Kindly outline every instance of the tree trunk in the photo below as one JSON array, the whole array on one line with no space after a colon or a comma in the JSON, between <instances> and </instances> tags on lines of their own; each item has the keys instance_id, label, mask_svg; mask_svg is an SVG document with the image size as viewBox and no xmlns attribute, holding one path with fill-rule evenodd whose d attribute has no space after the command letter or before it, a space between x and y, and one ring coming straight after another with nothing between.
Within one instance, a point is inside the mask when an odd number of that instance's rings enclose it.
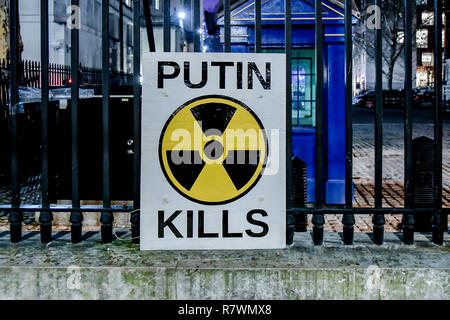
<instances>
[{"instance_id":1,"label":"tree trunk","mask_svg":"<svg viewBox=\"0 0 450 320\"><path fill-rule=\"evenodd\" d=\"M9 10L9 0L0 0L0 60L9 57L10 41L10 33ZM20 26L19 28L19 55L20 59L23 51L23 44L22 39L20 33Z\"/></svg>"},{"instance_id":2,"label":"tree trunk","mask_svg":"<svg viewBox=\"0 0 450 320\"><path fill-rule=\"evenodd\" d=\"M0 59L4 59L8 56L9 50L9 38L10 34L9 29L9 20L8 5L9 1L7 0L0 0Z\"/></svg>"},{"instance_id":3,"label":"tree trunk","mask_svg":"<svg viewBox=\"0 0 450 320\"><path fill-rule=\"evenodd\" d=\"M387 78L388 82L387 84L388 88L386 89L391 90L392 90L393 86L393 78L395 62L388 66L388 71Z\"/></svg>"}]
</instances>

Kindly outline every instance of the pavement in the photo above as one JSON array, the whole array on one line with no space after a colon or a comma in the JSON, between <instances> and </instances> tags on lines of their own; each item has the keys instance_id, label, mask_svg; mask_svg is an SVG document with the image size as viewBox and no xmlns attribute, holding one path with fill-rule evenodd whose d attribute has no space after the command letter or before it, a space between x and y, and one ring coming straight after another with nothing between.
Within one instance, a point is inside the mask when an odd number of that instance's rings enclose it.
<instances>
[{"instance_id":1,"label":"pavement","mask_svg":"<svg viewBox=\"0 0 450 320\"><path fill-rule=\"evenodd\" d=\"M289 299L334 299L383 299L387 300L420 299L432 299L449 300L450 257L449 252L450 235L444 234L445 245L437 246L430 241L431 235L427 233L416 233L415 245L408 246L401 243L402 233L386 233L384 246L374 245L370 234L361 232L355 234L354 246L343 246L341 232L324 232L324 246L313 246L311 233L295 233L293 246L286 249L270 250L140 251L138 246L130 243L131 234L128 229L115 231L119 238L112 243L105 245L100 244L100 232L85 232L85 240L79 244L70 244L70 232L56 232L52 243L40 244L38 232L24 232L24 240L17 244L9 244L9 232L0 232L0 299L197 299L253 299L266 300Z\"/></svg>"},{"instance_id":2,"label":"pavement","mask_svg":"<svg viewBox=\"0 0 450 320\"><path fill-rule=\"evenodd\" d=\"M403 110L385 110L383 121L383 207L390 208L403 208L404 191L403 187L404 171L404 140ZM354 121L353 130L354 149L353 154L353 175L355 186L354 207L374 207L374 115L373 110L359 108L355 108L353 116ZM443 136L443 207L450 207L450 113L444 113ZM423 136L433 138L434 134L433 119L433 112L429 110L413 110L413 139ZM21 195L22 203L31 204L40 204L39 180L35 177L31 177L22 187ZM355 232L372 232L371 215L356 215ZM342 231L341 215L326 215L325 230L338 232ZM390 232L400 232L398 226L401 221L402 215L386 215L385 231ZM89 230L97 230L99 225L99 214L90 214L90 218L85 223ZM35 219L35 213L27 213L25 217L25 230L36 230ZM10 203L10 192L8 187L0 187L0 203ZM58 230L68 230L68 214L60 214ZM5 215L0 212L0 230L7 230L7 225ZM120 226L127 226L122 216ZM309 228L312 228L311 217L309 217Z\"/></svg>"}]
</instances>

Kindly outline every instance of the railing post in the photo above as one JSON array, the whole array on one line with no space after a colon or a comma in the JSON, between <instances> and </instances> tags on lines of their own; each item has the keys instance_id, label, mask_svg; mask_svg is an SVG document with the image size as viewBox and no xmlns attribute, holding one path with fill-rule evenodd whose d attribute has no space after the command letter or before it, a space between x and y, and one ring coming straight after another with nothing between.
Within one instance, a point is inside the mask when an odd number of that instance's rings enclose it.
<instances>
[{"instance_id":1,"label":"railing post","mask_svg":"<svg viewBox=\"0 0 450 320\"><path fill-rule=\"evenodd\" d=\"M20 188L18 172L17 135L17 110L19 103L18 89L20 76L19 73L19 55L18 34L19 12L18 0L10 0L10 7L9 17L10 21L10 66L11 84L10 117L11 143L11 194L12 198L11 202L13 208L20 208ZM9 214L10 232L11 242L16 243L22 241L22 226L23 216L21 212L17 211L13 211Z\"/></svg>"},{"instance_id":2,"label":"railing post","mask_svg":"<svg viewBox=\"0 0 450 320\"><path fill-rule=\"evenodd\" d=\"M163 0L163 13L164 11L163 20L163 48L164 52L170 52L171 50L171 7L170 0Z\"/></svg>"},{"instance_id":3,"label":"railing post","mask_svg":"<svg viewBox=\"0 0 450 320\"><path fill-rule=\"evenodd\" d=\"M224 52L231 52L231 19L230 0L224 0Z\"/></svg>"},{"instance_id":4,"label":"railing post","mask_svg":"<svg viewBox=\"0 0 450 320\"><path fill-rule=\"evenodd\" d=\"M255 51L256 53L260 53L262 48L262 37L261 16L262 18L261 9L261 0L255 0Z\"/></svg>"},{"instance_id":5,"label":"railing post","mask_svg":"<svg viewBox=\"0 0 450 320\"><path fill-rule=\"evenodd\" d=\"M48 160L48 146L49 142L48 133L48 111L49 89L49 72L48 68L49 64L49 58L48 15L48 0L41 0L41 87L42 91L41 102L42 139L42 170L41 175L42 211L39 217L41 237L41 242L46 243L52 241L52 226L53 216L51 212L45 210L50 208L48 186L49 175Z\"/></svg>"},{"instance_id":6,"label":"railing post","mask_svg":"<svg viewBox=\"0 0 450 320\"><path fill-rule=\"evenodd\" d=\"M405 45L405 103L404 126L405 161L404 165L405 169L404 182L404 197L405 209L411 209L412 205L412 124L412 19L412 4L410 0L404 0L404 21L405 37L404 41ZM403 227L403 242L411 246L414 242L414 218L413 214L409 213L403 215L402 221Z\"/></svg>"},{"instance_id":7,"label":"railing post","mask_svg":"<svg viewBox=\"0 0 450 320\"><path fill-rule=\"evenodd\" d=\"M292 69L292 19L291 0L285 0L285 42L286 64L286 205L287 213L286 211L287 219L287 238L288 242L291 242L291 237L293 241L293 234L288 233L293 232L293 228L291 227L295 222L294 218L289 211L292 209L292 81L291 77Z\"/></svg>"},{"instance_id":8,"label":"railing post","mask_svg":"<svg viewBox=\"0 0 450 320\"><path fill-rule=\"evenodd\" d=\"M443 186L442 181L442 150L443 146L442 141L443 130L442 109L442 0L434 0L434 42L435 46L434 51L434 68L435 82L434 86L435 94L435 117L434 121L435 160L434 170L435 182L435 212L432 218L432 224L433 242L439 245L443 245L443 237L444 229L443 224L444 220L442 216L442 190Z\"/></svg>"},{"instance_id":9,"label":"railing post","mask_svg":"<svg viewBox=\"0 0 450 320\"><path fill-rule=\"evenodd\" d=\"M316 159L315 182L315 209L318 210L322 209L323 205L323 178L322 174L323 168L323 92L324 88L323 83L324 78L323 73L324 69L323 62L323 34L322 11L322 0L315 0L315 16L316 20L315 37L315 48L316 70ZM313 241L315 245L323 245L323 230L325 222L324 215L317 210L313 215L312 219L313 227Z\"/></svg>"},{"instance_id":10,"label":"railing post","mask_svg":"<svg viewBox=\"0 0 450 320\"><path fill-rule=\"evenodd\" d=\"M134 79L133 84L133 111L134 133L134 146L133 169L133 173L134 197L133 195L134 210L131 214L130 218L132 235L132 242L138 245L139 241L140 215L140 174L141 126L141 94L140 71L140 0L134 0L133 13L133 75Z\"/></svg>"},{"instance_id":11,"label":"railing post","mask_svg":"<svg viewBox=\"0 0 450 320\"><path fill-rule=\"evenodd\" d=\"M353 41L352 30L352 20L353 16L352 11L352 0L345 0L345 55L346 59L345 66L345 102L346 124L346 130L345 134L346 142L345 182L345 205L346 209L352 209L353 205L353 184L352 180L353 176L353 138L352 115L353 108L352 103L352 95L353 91L352 84L353 71L352 62L353 57L352 52ZM344 213L342 220L343 224L344 244L349 245L353 244L355 218L353 213Z\"/></svg>"},{"instance_id":12,"label":"railing post","mask_svg":"<svg viewBox=\"0 0 450 320\"><path fill-rule=\"evenodd\" d=\"M79 60L79 30L77 27L80 21L76 21L75 26L72 26L71 33L71 76L72 80L71 93L71 127L72 149L72 207L75 209L80 209L79 184L78 140L78 113L79 91L79 67L80 69ZM82 241L82 226L83 216L81 211L76 210L71 213L70 217L72 242L74 243L78 243ZM77 7L79 6L79 0L71 0L71 5ZM81 18L75 14L75 19L79 19Z\"/></svg>"},{"instance_id":13,"label":"railing post","mask_svg":"<svg viewBox=\"0 0 450 320\"><path fill-rule=\"evenodd\" d=\"M193 27L194 37L193 35L194 41L194 52L200 52L201 50L200 45L201 43L199 30L200 32L200 0L193 0Z\"/></svg>"},{"instance_id":14,"label":"railing post","mask_svg":"<svg viewBox=\"0 0 450 320\"><path fill-rule=\"evenodd\" d=\"M110 115L109 111L110 99L110 81L109 38L109 0L102 0L102 116L103 156L103 209L111 209L110 184ZM103 244L112 242L113 222L114 218L112 212L108 211L103 211L100 218L101 226L101 235Z\"/></svg>"},{"instance_id":15,"label":"railing post","mask_svg":"<svg viewBox=\"0 0 450 320\"><path fill-rule=\"evenodd\" d=\"M383 102L382 67L382 30L377 28L375 31L375 66L376 70L375 79L376 82L375 87L376 96L375 117L375 209L382 209L382 178L383 138L383 131L382 133L383 126L382 122L383 118ZM382 245L384 241L384 229L385 219L384 214L374 213L372 220L373 224L373 228L374 242L379 245ZM382 10L382 0L375 0L376 10ZM376 19L381 19L382 14L376 14ZM378 20L376 25L382 25Z\"/></svg>"}]
</instances>

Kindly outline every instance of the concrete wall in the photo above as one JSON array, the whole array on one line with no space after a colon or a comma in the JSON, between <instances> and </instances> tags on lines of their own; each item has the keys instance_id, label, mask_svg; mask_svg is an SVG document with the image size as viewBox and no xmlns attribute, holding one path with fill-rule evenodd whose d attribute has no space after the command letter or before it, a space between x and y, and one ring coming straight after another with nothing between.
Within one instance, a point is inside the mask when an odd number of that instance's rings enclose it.
<instances>
[{"instance_id":1,"label":"concrete wall","mask_svg":"<svg viewBox=\"0 0 450 320\"><path fill-rule=\"evenodd\" d=\"M138 267L122 268L109 267L103 268L51 268L1 267L0 299L124 299L128 300L143 299L238 299L279 300L283 299L306 300L331 300L354 299L369 300L426 299L450 299L446 282L450 274L448 269L358 269L280 269L276 270L260 269L220 269L170 268L142 268Z\"/></svg>"},{"instance_id":2,"label":"concrete wall","mask_svg":"<svg viewBox=\"0 0 450 320\"><path fill-rule=\"evenodd\" d=\"M243 250L163 251L140 251L138 245L130 244L131 234L128 229L115 229L117 238L112 244L100 245L100 233L92 232L81 244L70 244L70 232L54 232L54 241L44 245L40 243L40 234L35 232L24 232L24 240L16 244L10 244L8 232L0 232L0 299L217 299L422 299L437 299L450 300L449 278L450 274L449 233L444 233L444 246L432 245L430 234L416 233L414 247L401 244L400 234L385 233L385 244L381 246L374 245L369 234L356 232L353 246L345 246L342 242L342 235L336 232L325 232L323 246L312 245L311 232L294 234L294 246L279 250Z\"/></svg>"}]
</instances>

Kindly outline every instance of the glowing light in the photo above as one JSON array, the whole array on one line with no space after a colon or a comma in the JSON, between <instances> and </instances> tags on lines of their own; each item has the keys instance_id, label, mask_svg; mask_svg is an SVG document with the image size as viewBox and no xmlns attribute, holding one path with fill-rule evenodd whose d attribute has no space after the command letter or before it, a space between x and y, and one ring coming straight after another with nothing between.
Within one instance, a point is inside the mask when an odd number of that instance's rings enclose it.
<instances>
[{"instance_id":1,"label":"glowing light","mask_svg":"<svg viewBox=\"0 0 450 320\"><path fill-rule=\"evenodd\" d=\"M179 12L178 14L178 18L183 20L184 18L185 20L186 14L183 12Z\"/></svg>"}]
</instances>

